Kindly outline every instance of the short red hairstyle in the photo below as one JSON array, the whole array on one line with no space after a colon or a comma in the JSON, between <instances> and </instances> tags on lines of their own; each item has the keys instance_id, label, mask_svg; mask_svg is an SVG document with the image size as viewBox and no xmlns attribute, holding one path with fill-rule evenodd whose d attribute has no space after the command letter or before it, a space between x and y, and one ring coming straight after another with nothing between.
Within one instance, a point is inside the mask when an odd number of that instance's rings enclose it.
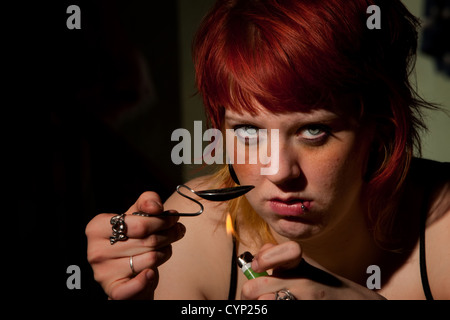
<instances>
[{"instance_id":1,"label":"short red hairstyle","mask_svg":"<svg viewBox=\"0 0 450 320\"><path fill-rule=\"evenodd\" d=\"M202 96L211 127L222 128L225 107L238 111L256 112L255 101L272 112L283 112L316 108L337 108L361 120L376 124L377 131L371 164L367 176L372 202L372 214L368 217L375 229L382 206L389 206L381 199L398 191L407 172L415 147L420 147L418 129L425 126L420 116L420 108L428 105L416 95L408 79L413 65L417 44L417 19L409 13L400 0L379 1L367 0L218 0L215 5L203 21L194 40L193 49L197 89ZM381 12L381 29L367 29L366 22L369 16L366 9L373 4L379 5Z\"/></svg>"}]
</instances>

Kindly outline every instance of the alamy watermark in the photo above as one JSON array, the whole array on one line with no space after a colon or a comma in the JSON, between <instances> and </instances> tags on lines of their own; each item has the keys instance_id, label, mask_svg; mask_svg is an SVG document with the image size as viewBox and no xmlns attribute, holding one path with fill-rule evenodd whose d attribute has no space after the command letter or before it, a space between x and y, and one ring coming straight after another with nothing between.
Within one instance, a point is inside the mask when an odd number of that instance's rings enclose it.
<instances>
[{"instance_id":1,"label":"alamy watermark","mask_svg":"<svg viewBox=\"0 0 450 320\"><path fill-rule=\"evenodd\" d=\"M379 6L375 5L370 5L369 7L368 5L366 12L368 14L372 14L367 18L366 22L366 25L369 30L377 29L381 29L381 11Z\"/></svg>"},{"instance_id":2,"label":"alamy watermark","mask_svg":"<svg viewBox=\"0 0 450 320\"><path fill-rule=\"evenodd\" d=\"M66 13L71 15L66 19L66 27L70 30L77 29L81 29L81 10L79 6L77 5L71 5L67 7L66 12Z\"/></svg>"},{"instance_id":3,"label":"alamy watermark","mask_svg":"<svg viewBox=\"0 0 450 320\"><path fill-rule=\"evenodd\" d=\"M208 129L202 132L202 121L194 121L194 128L193 137L187 129L180 128L173 131L171 137L171 141L180 141L172 148L171 155L171 159L174 164L222 164L226 163L249 164L261 164L260 171L261 175L273 175L277 173L279 168L279 129L252 129L251 134L245 133L242 135L236 134L236 129L226 129L225 132L226 139L224 139L222 131L218 129ZM203 148L203 142L210 142L207 146Z\"/></svg>"},{"instance_id":4,"label":"alamy watermark","mask_svg":"<svg viewBox=\"0 0 450 320\"><path fill-rule=\"evenodd\" d=\"M66 13L71 15L67 18L66 23L67 28L71 30L74 29L81 29L81 8L77 5L69 5L66 10ZM371 15L367 18L366 23L367 28L371 30L374 29L381 29L381 11L379 6L375 5L371 5L367 7L366 13Z\"/></svg>"},{"instance_id":5,"label":"alamy watermark","mask_svg":"<svg viewBox=\"0 0 450 320\"><path fill-rule=\"evenodd\" d=\"M69 290L77 289L81 289L81 270L79 266L77 265L71 265L67 267L66 272L66 273L71 275L66 279L66 285Z\"/></svg>"}]
</instances>

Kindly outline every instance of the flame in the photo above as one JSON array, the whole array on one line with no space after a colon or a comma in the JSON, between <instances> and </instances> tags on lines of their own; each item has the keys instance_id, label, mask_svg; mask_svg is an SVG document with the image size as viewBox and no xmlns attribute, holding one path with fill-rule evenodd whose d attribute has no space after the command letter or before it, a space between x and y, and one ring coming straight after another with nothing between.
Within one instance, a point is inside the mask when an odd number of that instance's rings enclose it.
<instances>
[{"instance_id":1,"label":"flame","mask_svg":"<svg viewBox=\"0 0 450 320\"><path fill-rule=\"evenodd\" d=\"M226 229L227 235L234 235L234 230L232 222L231 216L228 212L226 219Z\"/></svg>"}]
</instances>

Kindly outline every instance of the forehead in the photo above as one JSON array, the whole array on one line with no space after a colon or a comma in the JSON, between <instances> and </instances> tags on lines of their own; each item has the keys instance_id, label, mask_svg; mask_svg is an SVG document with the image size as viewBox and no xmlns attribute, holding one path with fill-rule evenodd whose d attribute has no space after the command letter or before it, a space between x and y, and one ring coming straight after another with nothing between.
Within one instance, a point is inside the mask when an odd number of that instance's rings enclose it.
<instances>
[{"instance_id":1,"label":"forehead","mask_svg":"<svg viewBox=\"0 0 450 320\"><path fill-rule=\"evenodd\" d=\"M232 100L224 105L224 115L251 115L255 117L265 117L281 115L293 115L297 114L308 115L316 115L333 113L337 115L344 116L356 117L360 116L361 110L361 103L359 95L349 94L341 94L338 96L330 96L321 100L308 104L302 103L293 99L288 104L284 105L275 104L271 103L265 104L261 102L255 97L247 97L245 103L234 98L232 92L231 94Z\"/></svg>"}]
</instances>

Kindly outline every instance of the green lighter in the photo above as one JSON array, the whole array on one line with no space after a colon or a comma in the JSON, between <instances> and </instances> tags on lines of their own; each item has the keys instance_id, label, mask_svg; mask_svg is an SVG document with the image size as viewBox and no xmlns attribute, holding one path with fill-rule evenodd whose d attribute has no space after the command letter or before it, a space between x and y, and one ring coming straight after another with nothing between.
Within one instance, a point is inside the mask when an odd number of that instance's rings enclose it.
<instances>
[{"instance_id":1,"label":"green lighter","mask_svg":"<svg viewBox=\"0 0 450 320\"><path fill-rule=\"evenodd\" d=\"M237 262L238 264L244 274L249 280L254 279L261 276L268 276L268 274L266 271L259 273L255 272L251 267L251 263L254 257L253 256L250 252L247 251L238 256Z\"/></svg>"}]
</instances>

